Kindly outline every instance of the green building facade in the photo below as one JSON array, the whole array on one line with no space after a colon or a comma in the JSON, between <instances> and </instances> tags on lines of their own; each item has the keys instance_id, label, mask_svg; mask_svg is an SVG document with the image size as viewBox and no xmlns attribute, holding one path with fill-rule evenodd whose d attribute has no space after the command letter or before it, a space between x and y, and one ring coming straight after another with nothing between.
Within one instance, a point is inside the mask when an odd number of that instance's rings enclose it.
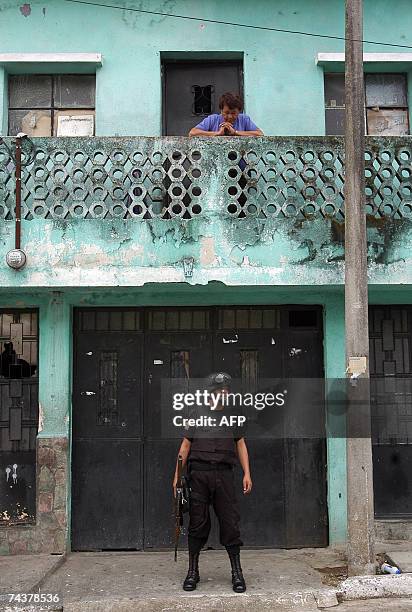
<instances>
[{"instance_id":1,"label":"green building facade","mask_svg":"<svg viewBox=\"0 0 412 612\"><path fill-rule=\"evenodd\" d=\"M235 345L237 328L260 333L241 350L257 351L278 329L286 364L292 363L290 351L300 346L326 379L345 378L344 297L344 142L337 132L328 131L328 112L340 111L339 99L327 96L325 75L344 73L344 1L287 0L247 2L172 0L118 2L119 9L53 0L18 3L0 1L0 213L2 346L13 341L17 357L35 367L17 392L3 371L1 436L4 470L10 465L0 528L0 552L7 553L82 549L81 534L73 547L71 514L82 493L79 467L71 471L74 440L88 445L81 424L84 396L96 392L82 385L82 343L89 333L123 334L103 345L107 354L132 331L142 333L141 384L145 386L157 356L147 348L162 331L174 353L187 350L188 334L180 346L175 339L177 331L208 332L207 323L186 327L181 323L154 324L154 312L208 311L206 318L216 316L216 334L226 330ZM369 116L366 158L369 277L373 373L408 378L411 339L412 148L409 135L412 52L405 48L412 23L412 10L406 0L393 3L365 0L365 41L365 73L378 76L372 83L391 93L404 81L403 95L382 105L383 117ZM171 66L176 71L189 65L192 73L207 63L212 76L225 66L235 66L247 112L266 135L261 138L192 139L168 132L167 113L179 112L193 93L193 125L197 122L195 81L182 88L182 103L170 99ZM337 434L343 418L325 408L326 445L321 472L326 518L326 545L346 541L346 439ZM15 137L18 130L30 134L23 144L21 246L28 259L21 271L8 268L4 257L15 245ZM410 535L411 499L400 494L398 506L381 508L376 517L379 536ZM35 462L24 474L32 492L16 491L21 479L13 480L13 452L22 453L18 461ZM274 312L274 323L239 323L241 316L225 312ZM285 471L285 489L293 500L293 478L300 483L305 468L300 464L295 475ZM267 545L311 545L310 537L291 536ZM12 506L30 499L35 513ZM87 117L81 127L69 118L65 129L63 117ZM132 311L145 323L125 324ZM218 88L206 103L216 110ZM144 415L149 396L144 390L140 409ZM149 461L146 456L139 468L145 479ZM87 311L97 313L89 327L85 324ZM296 376L313 376L310 370L296 368ZM28 387L32 388L30 408L24 409ZM158 486L168 485L172 464ZM121 323L111 323L112 313L122 313ZM86 74L89 94L79 92ZM77 135L76 129L92 130L93 135ZM225 365L218 350L213 364ZM95 547L86 537L83 550ZM150 550L150 532L142 547ZM75 408L80 429L73 428ZM258 26L296 32L269 31ZM369 113L375 112L365 96Z\"/></svg>"}]
</instances>

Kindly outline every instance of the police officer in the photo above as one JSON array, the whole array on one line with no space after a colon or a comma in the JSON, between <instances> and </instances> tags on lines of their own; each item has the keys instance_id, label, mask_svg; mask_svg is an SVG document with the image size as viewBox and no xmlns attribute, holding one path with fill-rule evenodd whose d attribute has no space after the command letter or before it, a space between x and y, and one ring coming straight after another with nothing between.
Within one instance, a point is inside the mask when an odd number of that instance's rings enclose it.
<instances>
[{"instance_id":1,"label":"police officer","mask_svg":"<svg viewBox=\"0 0 412 612\"><path fill-rule=\"evenodd\" d=\"M230 437L207 438L197 434L195 429L183 439L179 452L183 460L183 466L187 461L191 492L188 537L189 559L189 570L182 586L185 591L195 591L199 578L198 560L201 549L206 543L211 527L209 505L212 504L219 523L220 533L220 543L225 546L229 556L232 570L232 585L235 592L245 592L246 586L240 562L240 548L242 544L239 527L240 516L236 499L233 469L239 459L243 472L243 494L250 494L252 487L247 447L243 437L235 437L237 433L232 431ZM231 378L229 374L221 372L212 374L208 378L208 390L221 398L230 391ZM214 416L222 409L224 402L220 402ZM175 491L177 480L177 467L173 484Z\"/></svg>"}]
</instances>

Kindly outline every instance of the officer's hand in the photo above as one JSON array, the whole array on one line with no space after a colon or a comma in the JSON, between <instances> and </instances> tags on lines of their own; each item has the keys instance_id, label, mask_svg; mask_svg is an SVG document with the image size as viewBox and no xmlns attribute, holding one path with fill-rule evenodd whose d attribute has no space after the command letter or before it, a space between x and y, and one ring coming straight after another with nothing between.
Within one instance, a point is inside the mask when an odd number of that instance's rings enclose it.
<instances>
[{"instance_id":1,"label":"officer's hand","mask_svg":"<svg viewBox=\"0 0 412 612\"><path fill-rule=\"evenodd\" d=\"M251 492L252 488L252 481L250 477L245 475L243 478L243 492L244 494L248 494Z\"/></svg>"}]
</instances>

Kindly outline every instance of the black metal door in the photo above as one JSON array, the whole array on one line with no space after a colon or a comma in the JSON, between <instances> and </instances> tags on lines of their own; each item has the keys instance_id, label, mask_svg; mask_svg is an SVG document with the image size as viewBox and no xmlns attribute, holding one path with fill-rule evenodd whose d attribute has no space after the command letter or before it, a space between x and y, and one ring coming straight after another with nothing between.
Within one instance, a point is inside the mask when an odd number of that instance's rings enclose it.
<instances>
[{"instance_id":1,"label":"black metal door","mask_svg":"<svg viewBox=\"0 0 412 612\"><path fill-rule=\"evenodd\" d=\"M254 488L250 496L241 496L241 470L237 471L239 499L241 504L242 536L246 546L277 547L326 546L328 542L326 485L326 449L323 431L325 415L322 408L317 415L320 437L301 439L297 437L247 439ZM219 309L215 348L215 368L227 371L234 377L245 383L245 388L253 390L262 379L323 378L321 308L268 308L244 307ZM299 415L300 406L293 408L293 413Z\"/></svg>"},{"instance_id":2,"label":"black metal door","mask_svg":"<svg viewBox=\"0 0 412 612\"><path fill-rule=\"evenodd\" d=\"M124 313L117 311L78 311L76 315L75 357L73 401L72 488L72 549L77 550L122 549L141 549L143 544L142 429L141 385L141 364L143 337L136 329L138 313Z\"/></svg>"},{"instance_id":3,"label":"black metal door","mask_svg":"<svg viewBox=\"0 0 412 612\"><path fill-rule=\"evenodd\" d=\"M371 306L369 324L370 344L371 407L372 427L374 492L375 514L376 518L412 518L412 354L412 307L406 305L394 306Z\"/></svg>"},{"instance_id":4,"label":"black metal door","mask_svg":"<svg viewBox=\"0 0 412 612\"><path fill-rule=\"evenodd\" d=\"M241 62L206 62L195 61L191 62L176 62L163 64L164 78L164 135L184 136L207 115L219 112L218 104L219 98L224 92L231 91L237 93L242 93L242 67Z\"/></svg>"},{"instance_id":5,"label":"black metal door","mask_svg":"<svg viewBox=\"0 0 412 612\"><path fill-rule=\"evenodd\" d=\"M76 311L73 423L73 446L72 547L76 550L139 548L152 549L171 548L173 540L172 496L171 485L180 440L167 437L162 429L161 385L163 380L178 378L203 379L212 371L225 370L233 377L242 380L249 389L261 379L323 377L321 308L253 307L225 308L174 308L130 310L110 310L88 309ZM327 524L325 439L248 439L254 488L251 496L242 497L241 470L237 470L239 496L241 500L242 532L245 545L267 547L322 546L327 544ZM209 546L219 546L215 523L209 541ZM325 418L322 411L319 426L320 431Z\"/></svg>"},{"instance_id":6,"label":"black metal door","mask_svg":"<svg viewBox=\"0 0 412 612\"><path fill-rule=\"evenodd\" d=\"M176 462L177 452L182 440L166 437L162 431L161 398L161 383L170 379L191 379L202 378L212 370L212 339L210 329L210 311L206 309L168 309L166 310L151 310L148 314L148 325L145 350L145 369L146 383L145 406L145 450L144 454L145 468L145 549L156 548L169 548L173 545L174 529L172 514L173 502L171 485ZM186 545L185 538L182 538L182 547Z\"/></svg>"}]
</instances>

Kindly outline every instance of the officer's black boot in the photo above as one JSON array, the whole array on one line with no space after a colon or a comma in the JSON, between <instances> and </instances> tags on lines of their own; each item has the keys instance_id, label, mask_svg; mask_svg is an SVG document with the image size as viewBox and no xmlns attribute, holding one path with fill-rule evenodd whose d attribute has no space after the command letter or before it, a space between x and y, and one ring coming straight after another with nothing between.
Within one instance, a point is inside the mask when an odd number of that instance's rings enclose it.
<instances>
[{"instance_id":1,"label":"officer's black boot","mask_svg":"<svg viewBox=\"0 0 412 612\"><path fill-rule=\"evenodd\" d=\"M195 590L200 578L199 573L198 563L199 557L199 552L189 552L189 567L188 572L183 584L183 590L187 591L191 591Z\"/></svg>"},{"instance_id":2,"label":"officer's black boot","mask_svg":"<svg viewBox=\"0 0 412 612\"><path fill-rule=\"evenodd\" d=\"M240 562L240 555L238 547L227 547L232 569L232 580L233 590L238 593L246 592L246 584L244 579Z\"/></svg>"}]
</instances>

